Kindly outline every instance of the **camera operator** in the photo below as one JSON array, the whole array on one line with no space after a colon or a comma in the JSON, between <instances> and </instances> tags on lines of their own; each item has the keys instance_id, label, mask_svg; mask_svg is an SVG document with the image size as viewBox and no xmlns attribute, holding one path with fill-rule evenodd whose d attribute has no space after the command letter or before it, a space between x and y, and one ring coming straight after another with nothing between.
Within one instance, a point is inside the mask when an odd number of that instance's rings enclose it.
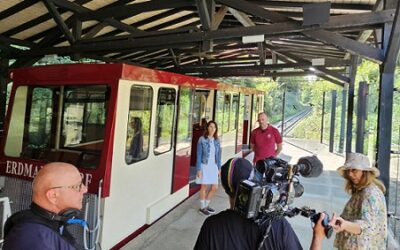
<instances>
[{"instance_id":1,"label":"camera operator","mask_svg":"<svg viewBox=\"0 0 400 250\"><path fill-rule=\"evenodd\" d=\"M228 194L231 208L209 217L205 221L198 236L194 249L199 250L205 249L210 250L214 249L218 250L231 249L250 249L248 250L258 249L268 229L267 237L264 241L261 249L269 250L289 249L294 250L303 248L291 226L286 219L282 218L272 220L270 229L268 222L260 226L252 220L243 217L233 210L234 206L236 190L241 180L249 179L253 168L251 163L245 159L240 158L228 160L221 168L221 181L225 191ZM325 236L325 230L321 222L324 217L323 213L319 219L313 230L313 240L310 249L315 250L322 249L322 241Z\"/></svg>"}]
</instances>

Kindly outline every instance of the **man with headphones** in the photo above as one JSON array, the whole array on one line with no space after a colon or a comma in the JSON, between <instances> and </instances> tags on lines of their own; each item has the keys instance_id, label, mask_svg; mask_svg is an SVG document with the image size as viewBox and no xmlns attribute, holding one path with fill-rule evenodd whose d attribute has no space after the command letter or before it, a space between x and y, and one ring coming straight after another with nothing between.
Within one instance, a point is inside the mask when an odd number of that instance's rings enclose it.
<instances>
[{"instance_id":1,"label":"man with headphones","mask_svg":"<svg viewBox=\"0 0 400 250\"><path fill-rule=\"evenodd\" d=\"M71 234L64 228L70 224L77 223L84 225L84 221L74 218L79 214L82 207L83 194L87 192L87 187L83 184L81 175L76 167L68 163L56 162L47 164L39 171L32 184L32 203L30 209L21 211L16 213L9 218L6 223L4 229L5 240L4 241L3 250L20 250L24 249L37 250L55 250L59 249L68 250L74 250L80 248Z\"/></svg>"},{"instance_id":2,"label":"man with headphones","mask_svg":"<svg viewBox=\"0 0 400 250\"><path fill-rule=\"evenodd\" d=\"M205 221L198 236L194 249L199 250L250 249L279 250L288 249L292 250L303 249L293 229L286 219L279 219L273 220L269 232L267 232L269 223L260 226L252 221L241 216L233 210L234 206L236 190L241 180L249 179L253 168L251 163L247 159L238 158L229 160L221 167L221 182L225 190L229 197L231 208L209 217ZM322 242L325 236L324 228L321 223L324 216L323 214L314 227L313 232L313 238L310 250L318 250L322 249ZM259 245L263 241L261 249ZM264 238L265 234L268 237Z\"/></svg>"}]
</instances>

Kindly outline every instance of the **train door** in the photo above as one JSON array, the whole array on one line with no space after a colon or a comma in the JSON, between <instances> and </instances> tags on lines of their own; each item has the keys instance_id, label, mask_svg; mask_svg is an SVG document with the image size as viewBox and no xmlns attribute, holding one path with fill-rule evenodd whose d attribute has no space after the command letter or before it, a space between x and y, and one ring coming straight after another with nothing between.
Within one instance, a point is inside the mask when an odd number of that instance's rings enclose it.
<instances>
[{"instance_id":1,"label":"train door","mask_svg":"<svg viewBox=\"0 0 400 250\"><path fill-rule=\"evenodd\" d=\"M246 94L246 95L242 96L245 97L240 100L243 101L243 113L244 111L243 120L243 139L242 137L243 148L248 149L249 149L249 139L251 131L251 95Z\"/></svg>"},{"instance_id":2,"label":"train door","mask_svg":"<svg viewBox=\"0 0 400 250\"><path fill-rule=\"evenodd\" d=\"M258 121L258 114L261 112L263 112L263 97L264 96L255 94L253 95L252 96L252 106L251 111L252 109L251 120L251 131L259 126Z\"/></svg>"},{"instance_id":3,"label":"train door","mask_svg":"<svg viewBox=\"0 0 400 250\"><path fill-rule=\"evenodd\" d=\"M193 100L194 92L191 88L187 87L181 87L179 91L178 105L177 126L176 133L175 154L174 167L173 182L172 191L173 193L185 186L189 183L190 167L191 153L192 131L192 118Z\"/></svg>"},{"instance_id":4,"label":"train door","mask_svg":"<svg viewBox=\"0 0 400 250\"><path fill-rule=\"evenodd\" d=\"M222 153L221 158L222 162L224 162L236 154L237 128L238 124L237 120L238 118L239 94L227 91L218 91L217 95L216 118L217 123L219 127L219 135L221 142Z\"/></svg>"},{"instance_id":5,"label":"train door","mask_svg":"<svg viewBox=\"0 0 400 250\"><path fill-rule=\"evenodd\" d=\"M197 143L200 137L204 134L207 122L213 119L214 113L214 95L215 91L206 89L196 89L194 94L193 109L192 116L193 114L192 125L192 138L191 159L190 177L191 187L194 186L194 182L196 175L196 159Z\"/></svg>"},{"instance_id":6,"label":"train door","mask_svg":"<svg viewBox=\"0 0 400 250\"><path fill-rule=\"evenodd\" d=\"M244 130L244 112L245 114L244 95L242 94L237 94L237 96L234 96L234 101L236 98L238 103L237 108L237 126L236 147L235 153L238 153L242 151L243 144Z\"/></svg>"},{"instance_id":7,"label":"train door","mask_svg":"<svg viewBox=\"0 0 400 250\"><path fill-rule=\"evenodd\" d=\"M103 232L102 249L108 249L116 244L121 240L148 224L148 226L187 197L189 193L189 184L171 194L173 176L174 148L174 136L178 87L174 85L120 80L118 92L118 97L116 114L113 165L111 172L111 179L110 196L104 201ZM137 120L140 120L141 126L137 126ZM141 138L136 140L138 133Z\"/></svg>"}]
</instances>

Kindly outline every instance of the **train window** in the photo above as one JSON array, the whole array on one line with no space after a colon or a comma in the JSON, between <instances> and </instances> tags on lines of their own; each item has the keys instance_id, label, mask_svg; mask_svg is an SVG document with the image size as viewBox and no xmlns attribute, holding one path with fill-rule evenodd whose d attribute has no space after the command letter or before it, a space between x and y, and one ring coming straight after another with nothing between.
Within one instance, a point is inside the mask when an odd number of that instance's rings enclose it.
<instances>
[{"instance_id":1,"label":"train window","mask_svg":"<svg viewBox=\"0 0 400 250\"><path fill-rule=\"evenodd\" d=\"M216 122L218 125L220 133L224 131L224 127L223 118L225 114L224 113L224 92L217 91L216 109L215 118Z\"/></svg>"},{"instance_id":2,"label":"train window","mask_svg":"<svg viewBox=\"0 0 400 250\"><path fill-rule=\"evenodd\" d=\"M239 94L233 94L232 97L232 103L230 115L230 130L232 131L237 129L237 122L239 107Z\"/></svg>"},{"instance_id":3,"label":"train window","mask_svg":"<svg viewBox=\"0 0 400 250\"><path fill-rule=\"evenodd\" d=\"M79 167L97 168L99 164L104 137L104 131L109 93L109 88L103 85L82 85L78 86L57 86L45 87L21 86L17 88L5 150L6 155L49 162L58 161L68 162Z\"/></svg>"},{"instance_id":4,"label":"train window","mask_svg":"<svg viewBox=\"0 0 400 250\"><path fill-rule=\"evenodd\" d=\"M6 140L5 153L7 156L28 158L38 158L40 153L50 147L52 116L54 108L53 101L53 95L54 93L51 88L19 86L16 91L10 124Z\"/></svg>"},{"instance_id":5,"label":"train window","mask_svg":"<svg viewBox=\"0 0 400 250\"><path fill-rule=\"evenodd\" d=\"M197 124L200 125L203 118L207 119L206 114L207 99L210 93L210 91L208 90L196 90L194 98L193 117L193 124Z\"/></svg>"},{"instance_id":6,"label":"train window","mask_svg":"<svg viewBox=\"0 0 400 250\"><path fill-rule=\"evenodd\" d=\"M192 117L191 113L192 101L192 92L189 88L183 87L182 87L179 92L179 108L178 119L177 140L177 149L179 149L178 147L190 147L191 140L192 134L192 129L190 125L192 124L192 120L191 122Z\"/></svg>"},{"instance_id":7,"label":"train window","mask_svg":"<svg viewBox=\"0 0 400 250\"><path fill-rule=\"evenodd\" d=\"M157 155L171 150L172 146L173 131L175 114L175 107L176 93L175 89L169 88L160 88L159 91L157 104L156 127L155 140L155 144L154 153Z\"/></svg>"},{"instance_id":8,"label":"train window","mask_svg":"<svg viewBox=\"0 0 400 250\"><path fill-rule=\"evenodd\" d=\"M261 112L263 112L263 108L262 97L263 96L253 95L253 114L253 128L255 128L259 126L258 121L258 114Z\"/></svg>"},{"instance_id":9,"label":"train window","mask_svg":"<svg viewBox=\"0 0 400 250\"><path fill-rule=\"evenodd\" d=\"M230 128L231 125L229 124L231 112L230 113L231 107L231 95L229 94L225 94L224 96L223 111L224 115L223 116L223 133L227 132L231 129Z\"/></svg>"},{"instance_id":10,"label":"train window","mask_svg":"<svg viewBox=\"0 0 400 250\"><path fill-rule=\"evenodd\" d=\"M150 86L133 85L131 89L128 119L127 133L126 150L126 163L131 164L142 160L148 158L149 148L150 131L151 115L152 106L153 98L153 90Z\"/></svg>"}]
</instances>

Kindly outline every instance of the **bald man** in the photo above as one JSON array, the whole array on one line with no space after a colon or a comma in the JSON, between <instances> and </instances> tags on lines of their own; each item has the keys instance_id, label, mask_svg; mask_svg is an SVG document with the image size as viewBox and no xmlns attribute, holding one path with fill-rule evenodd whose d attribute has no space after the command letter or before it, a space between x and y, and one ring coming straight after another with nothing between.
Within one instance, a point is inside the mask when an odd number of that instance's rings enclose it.
<instances>
[{"instance_id":1,"label":"bald man","mask_svg":"<svg viewBox=\"0 0 400 250\"><path fill-rule=\"evenodd\" d=\"M261 111L258 115L259 128L254 129L251 133L250 142L251 148L254 152L254 156L253 163L254 164L259 160L263 160L270 157L275 157L281 152L282 148L282 136L276 128L269 124L267 114Z\"/></svg>"},{"instance_id":2,"label":"bald man","mask_svg":"<svg viewBox=\"0 0 400 250\"><path fill-rule=\"evenodd\" d=\"M32 189L33 193L32 198L32 203L30 209L18 212L10 217L7 221L4 228L5 240L3 250L12 250L26 249L35 250L74 250L79 248L72 235L65 230L65 226L80 220L72 220L78 215L82 207L83 194L87 192L87 187L83 184L81 175L76 167L70 164L59 162L47 164L39 171L33 182Z\"/></svg>"}]
</instances>

